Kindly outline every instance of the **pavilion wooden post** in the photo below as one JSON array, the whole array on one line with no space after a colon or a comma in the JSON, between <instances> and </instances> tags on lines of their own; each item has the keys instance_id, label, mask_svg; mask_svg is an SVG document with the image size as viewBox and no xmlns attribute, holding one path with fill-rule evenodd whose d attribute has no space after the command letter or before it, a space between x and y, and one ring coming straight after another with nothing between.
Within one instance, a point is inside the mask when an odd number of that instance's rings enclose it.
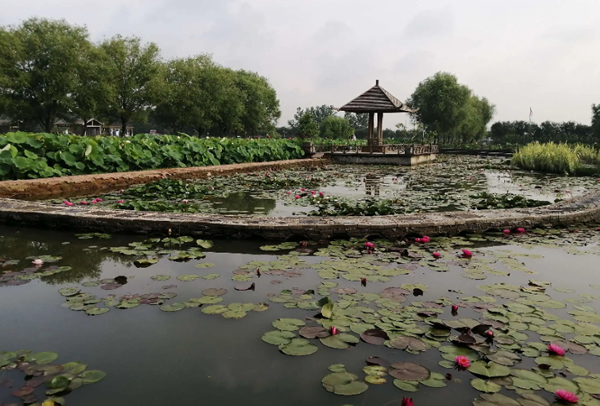
<instances>
[{"instance_id":1,"label":"pavilion wooden post","mask_svg":"<svg viewBox=\"0 0 600 406\"><path fill-rule=\"evenodd\" d=\"M383 145L383 112L378 112L377 129L377 145Z\"/></svg>"},{"instance_id":2,"label":"pavilion wooden post","mask_svg":"<svg viewBox=\"0 0 600 406\"><path fill-rule=\"evenodd\" d=\"M375 140L374 133L374 113L370 111L369 115L368 132L368 137L367 142L370 147L374 144L374 138Z\"/></svg>"}]
</instances>

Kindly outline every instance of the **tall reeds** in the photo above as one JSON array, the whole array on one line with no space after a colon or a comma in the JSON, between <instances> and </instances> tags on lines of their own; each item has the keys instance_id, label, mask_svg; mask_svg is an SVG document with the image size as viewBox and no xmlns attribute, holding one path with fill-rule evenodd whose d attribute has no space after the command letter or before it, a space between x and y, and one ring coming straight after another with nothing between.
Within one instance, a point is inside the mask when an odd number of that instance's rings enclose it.
<instances>
[{"instance_id":1,"label":"tall reeds","mask_svg":"<svg viewBox=\"0 0 600 406\"><path fill-rule=\"evenodd\" d=\"M580 144L574 145L549 143L543 144L535 142L520 148L513 156L512 161L512 165L519 168L524 169L550 173L571 174L577 174L584 165L597 165L600 161L598 152L594 148Z\"/></svg>"}]
</instances>

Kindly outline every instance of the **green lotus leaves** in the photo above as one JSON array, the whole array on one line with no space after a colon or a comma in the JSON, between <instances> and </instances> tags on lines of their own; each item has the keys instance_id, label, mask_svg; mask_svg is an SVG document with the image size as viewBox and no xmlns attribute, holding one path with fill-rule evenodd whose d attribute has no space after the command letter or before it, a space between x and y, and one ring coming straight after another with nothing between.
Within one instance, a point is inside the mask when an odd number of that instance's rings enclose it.
<instances>
[{"instance_id":1,"label":"green lotus leaves","mask_svg":"<svg viewBox=\"0 0 600 406\"><path fill-rule=\"evenodd\" d=\"M90 316L95 316L104 314L108 312L109 312L110 309L106 307L105 308L93 307L94 308L87 309L86 308L85 313Z\"/></svg>"},{"instance_id":2,"label":"green lotus leaves","mask_svg":"<svg viewBox=\"0 0 600 406\"><path fill-rule=\"evenodd\" d=\"M349 348L350 344L356 344L360 341L358 337L345 333L340 333L340 334L328 336L329 337L320 338L320 342L324 345L331 348L338 349L344 349Z\"/></svg>"},{"instance_id":3,"label":"green lotus leaves","mask_svg":"<svg viewBox=\"0 0 600 406\"><path fill-rule=\"evenodd\" d=\"M331 392L337 395L346 396L351 396L358 395L364 392L368 389L368 385L366 383L358 381L358 377L356 375L346 372L335 372L324 377L322 380L323 387L329 392Z\"/></svg>"},{"instance_id":4,"label":"green lotus leaves","mask_svg":"<svg viewBox=\"0 0 600 406\"><path fill-rule=\"evenodd\" d=\"M492 378L508 376L510 373L510 368L493 362L475 361L471 365L468 369L468 371L476 375L483 376L483 377Z\"/></svg>"},{"instance_id":5,"label":"green lotus leaves","mask_svg":"<svg viewBox=\"0 0 600 406\"><path fill-rule=\"evenodd\" d=\"M283 353L287 355L294 356L305 356L313 354L318 351L318 347L310 343L307 339L299 338L294 338L288 343L279 345L279 350Z\"/></svg>"},{"instance_id":6,"label":"green lotus leaves","mask_svg":"<svg viewBox=\"0 0 600 406\"><path fill-rule=\"evenodd\" d=\"M86 371L84 372L80 375L83 380L84 385L85 384L89 384L97 382L105 378L106 374L102 371L94 370L89 370L91 371Z\"/></svg>"},{"instance_id":7,"label":"green lotus leaves","mask_svg":"<svg viewBox=\"0 0 600 406\"><path fill-rule=\"evenodd\" d=\"M306 324L302 320L296 319L282 318L277 320L272 323L273 327L283 331L295 331L301 329L299 328L303 326Z\"/></svg>"},{"instance_id":8,"label":"green lotus leaves","mask_svg":"<svg viewBox=\"0 0 600 406\"><path fill-rule=\"evenodd\" d=\"M211 305L213 306L208 306L201 309L202 313L209 314L221 314L229 310L228 309L227 307L222 305Z\"/></svg>"},{"instance_id":9,"label":"green lotus leaves","mask_svg":"<svg viewBox=\"0 0 600 406\"><path fill-rule=\"evenodd\" d=\"M600 379L596 378L592 379L593 378L583 378L579 377L574 379L581 390L584 392L595 395L600 395Z\"/></svg>"},{"instance_id":10,"label":"green lotus leaves","mask_svg":"<svg viewBox=\"0 0 600 406\"><path fill-rule=\"evenodd\" d=\"M395 379L393 382L394 386L403 391L410 392L417 392L418 390L418 382Z\"/></svg>"},{"instance_id":11,"label":"green lotus leaves","mask_svg":"<svg viewBox=\"0 0 600 406\"><path fill-rule=\"evenodd\" d=\"M390 342L390 346L394 348L405 350L414 353L419 353L427 350L432 347L422 340L418 338L406 336L401 336L393 338Z\"/></svg>"},{"instance_id":12,"label":"green lotus leaves","mask_svg":"<svg viewBox=\"0 0 600 406\"><path fill-rule=\"evenodd\" d=\"M172 304L167 304L160 306L160 310L161 310L165 312L174 312L182 310L187 306L183 303L170 303Z\"/></svg>"},{"instance_id":13,"label":"green lotus leaves","mask_svg":"<svg viewBox=\"0 0 600 406\"><path fill-rule=\"evenodd\" d=\"M32 359L39 365L43 365L48 364L52 362L58 358L58 354L54 352L38 352L40 353L31 354L30 357Z\"/></svg>"},{"instance_id":14,"label":"green lotus leaves","mask_svg":"<svg viewBox=\"0 0 600 406\"><path fill-rule=\"evenodd\" d=\"M58 291L61 295L65 297L69 297L77 295L80 291L79 289L73 287L70 287L66 288L62 288Z\"/></svg>"},{"instance_id":15,"label":"green lotus leaves","mask_svg":"<svg viewBox=\"0 0 600 406\"><path fill-rule=\"evenodd\" d=\"M420 385L421 384L428 387L435 388L441 388L447 386L447 379L442 375L438 373L432 372L429 378L420 381Z\"/></svg>"},{"instance_id":16,"label":"green lotus leaves","mask_svg":"<svg viewBox=\"0 0 600 406\"><path fill-rule=\"evenodd\" d=\"M488 393L494 393L499 392L502 388L501 386L496 384L492 382L481 379L474 379L470 381L471 385L471 386L481 392Z\"/></svg>"},{"instance_id":17,"label":"green lotus leaves","mask_svg":"<svg viewBox=\"0 0 600 406\"><path fill-rule=\"evenodd\" d=\"M544 387L548 382L548 381L545 377L540 375L535 372L530 370L520 369L511 369L511 375L512 381L514 386L521 389L525 389L538 390Z\"/></svg>"},{"instance_id":18,"label":"green lotus leaves","mask_svg":"<svg viewBox=\"0 0 600 406\"><path fill-rule=\"evenodd\" d=\"M205 249L209 249L213 247L213 245L214 245L212 241L199 239L197 241L196 239L196 244L201 247Z\"/></svg>"},{"instance_id":19,"label":"green lotus leaves","mask_svg":"<svg viewBox=\"0 0 600 406\"><path fill-rule=\"evenodd\" d=\"M572 393L578 393L579 389L578 385L574 382L568 379L561 377L554 377L549 379L546 385L542 388L549 392L554 393L559 389L566 390Z\"/></svg>"},{"instance_id":20,"label":"green lotus leaves","mask_svg":"<svg viewBox=\"0 0 600 406\"><path fill-rule=\"evenodd\" d=\"M227 292L227 290L222 288L210 288L202 291L202 294L206 296L222 296L226 294Z\"/></svg>"},{"instance_id":21,"label":"green lotus leaves","mask_svg":"<svg viewBox=\"0 0 600 406\"><path fill-rule=\"evenodd\" d=\"M565 366L561 357L553 356L543 356L535 359L535 363L539 365L547 365L550 369L557 370L563 369L564 367Z\"/></svg>"},{"instance_id":22,"label":"green lotus leaves","mask_svg":"<svg viewBox=\"0 0 600 406\"><path fill-rule=\"evenodd\" d=\"M199 278L200 278L200 275L181 275L177 276L177 278L178 280L186 282L190 281L194 281Z\"/></svg>"}]
</instances>

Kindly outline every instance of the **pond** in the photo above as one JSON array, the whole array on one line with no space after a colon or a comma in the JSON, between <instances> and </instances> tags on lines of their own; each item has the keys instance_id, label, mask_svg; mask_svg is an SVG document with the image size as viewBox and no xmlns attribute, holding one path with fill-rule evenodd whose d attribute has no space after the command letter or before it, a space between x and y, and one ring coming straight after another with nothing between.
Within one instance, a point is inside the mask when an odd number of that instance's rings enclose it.
<instances>
[{"instance_id":1,"label":"pond","mask_svg":"<svg viewBox=\"0 0 600 406\"><path fill-rule=\"evenodd\" d=\"M600 406L600 281L597 275L600 233L595 227L577 229L538 229L507 233L425 238L426 242L346 240L292 242L208 241L173 235L145 239L138 236L71 233L0 226L0 325L3 333L0 351L32 350L30 354L0 354L0 403L43 402L47 389L71 404L99 405L236 404L268 406L291 405L400 405L403 397L412 398L415 405L467 405L478 399L474 405L550 405L555 391L563 389L578 395L580 405ZM469 368L457 368L455 358L465 355ZM563 356L548 353L551 342L555 352L567 351Z\"/></svg>"},{"instance_id":2,"label":"pond","mask_svg":"<svg viewBox=\"0 0 600 406\"><path fill-rule=\"evenodd\" d=\"M250 214L274 216L336 215L373 215L498 208L533 207L580 195L597 186L597 179L589 177L565 177L512 170L504 158L452 157L442 156L439 162L418 167L333 165L321 168L273 171L262 173L250 173L189 182L165 180L101 196L78 197L65 202L61 199L51 200L55 204L93 204L97 206L130 210L233 214Z\"/></svg>"}]
</instances>

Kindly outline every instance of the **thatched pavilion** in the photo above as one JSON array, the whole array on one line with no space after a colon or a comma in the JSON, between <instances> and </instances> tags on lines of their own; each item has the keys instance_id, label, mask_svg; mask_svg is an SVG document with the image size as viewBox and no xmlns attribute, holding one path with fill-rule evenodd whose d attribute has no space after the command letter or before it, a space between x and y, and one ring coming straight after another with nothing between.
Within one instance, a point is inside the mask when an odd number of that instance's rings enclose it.
<instances>
[{"instance_id":1,"label":"thatched pavilion","mask_svg":"<svg viewBox=\"0 0 600 406\"><path fill-rule=\"evenodd\" d=\"M407 106L402 102L386 90L379 86L379 80L377 80L375 86L340 108L340 111L356 113L369 113L368 136L368 147L379 147L383 145L383 113L413 113L418 111ZM377 113L377 130L375 134L374 130L374 124L375 113ZM371 149L376 150L377 148Z\"/></svg>"}]
</instances>

